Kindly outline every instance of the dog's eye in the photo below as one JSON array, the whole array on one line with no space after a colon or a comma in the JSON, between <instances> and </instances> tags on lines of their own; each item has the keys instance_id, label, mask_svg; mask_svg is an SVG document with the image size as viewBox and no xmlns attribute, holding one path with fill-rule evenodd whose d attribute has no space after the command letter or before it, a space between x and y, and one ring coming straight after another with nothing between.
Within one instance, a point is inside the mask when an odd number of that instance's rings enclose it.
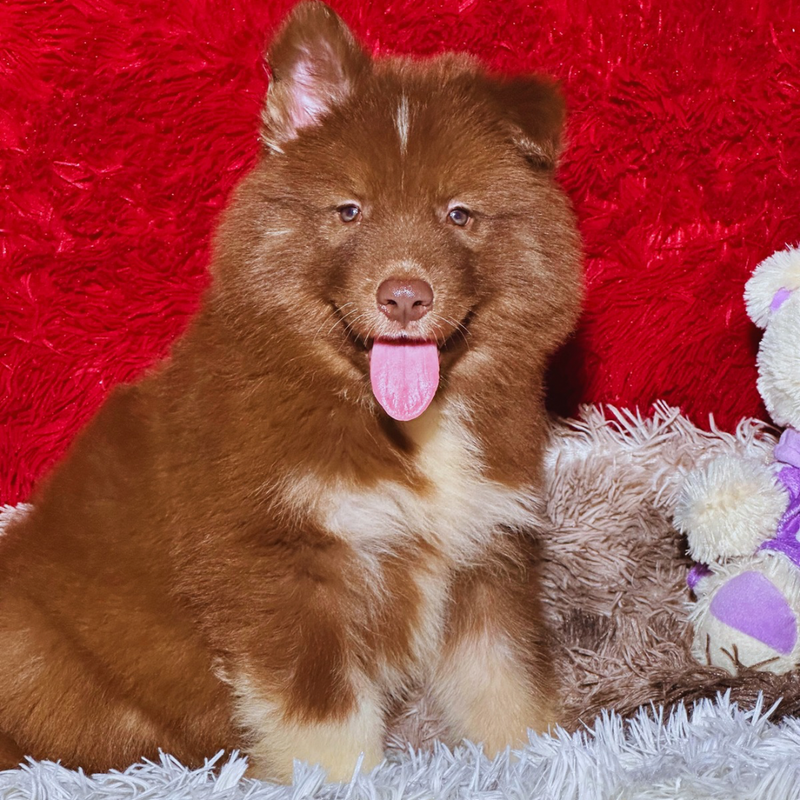
<instances>
[{"instance_id":1,"label":"dog's eye","mask_svg":"<svg viewBox=\"0 0 800 800\"><path fill-rule=\"evenodd\" d=\"M347 223L355 222L361 216L361 210L357 204L345 204L338 207L337 210L340 218L342 222Z\"/></svg>"},{"instance_id":2,"label":"dog's eye","mask_svg":"<svg viewBox=\"0 0 800 800\"><path fill-rule=\"evenodd\" d=\"M459 227L465 227L470 221L472 217L469 211L462 207L453 207L448 214L448 219L455 225Z\"/></svg>"}]
</instances>

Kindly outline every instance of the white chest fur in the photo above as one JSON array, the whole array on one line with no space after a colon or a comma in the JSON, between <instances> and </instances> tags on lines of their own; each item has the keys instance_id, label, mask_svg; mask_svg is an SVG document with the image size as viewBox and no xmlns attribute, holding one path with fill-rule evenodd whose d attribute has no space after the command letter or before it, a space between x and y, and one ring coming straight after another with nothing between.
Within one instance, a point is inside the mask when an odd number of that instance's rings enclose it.
<instances>
[{"instance_id":1,"label":"white chest fur","mask_svg":"<svg viewBox=\"0 0 800 800\"><path fill-rule=\"evenodd\" d=\"M417 491L398 481L382 480L366 488L311 475L302 476L289 487L290 502L297 511L312 515L317 523L352 546L368 576L362 590L380 603L386 560L421 541L427 542L426 557L410 564L407 579L415 584L419 593L418 615L406 670L426 669L439 645L453 570L480 562L491 539L499 534L499 527L523 528L533 526L540 520L532 492L511 488L485 478L480 448L464 424L466 411L456 406L431 406L419 419L405 425L404 431L416 444L415 466L425 488ZM395 685L398 679L395 669L385 664L386 684Z\"/></svg>"},{"instance_id":2,"label":"white chest fur","mask_svg":"<svg viewBox=\"0 0 800 800\"><path fill-rule=\"evenodd\" d=\"M499 526L523 527L535 524L538 518L532 492L512 488L484 477L481 449L463 424L466 412L455 405L443 406L433 404L419 419L404 424L406 433L416 444L415 468L425 480L426 490L413 490L399 482L384 480L368 488L354 488L338 481L324 481L314 476L302 476L292 489L293 504L311 512L318 522L333 534L346 540L367 558L391 552L411 540L422 539L434 546L447 563L467 564L477 559Z\"/></svg>"}]
</instances>

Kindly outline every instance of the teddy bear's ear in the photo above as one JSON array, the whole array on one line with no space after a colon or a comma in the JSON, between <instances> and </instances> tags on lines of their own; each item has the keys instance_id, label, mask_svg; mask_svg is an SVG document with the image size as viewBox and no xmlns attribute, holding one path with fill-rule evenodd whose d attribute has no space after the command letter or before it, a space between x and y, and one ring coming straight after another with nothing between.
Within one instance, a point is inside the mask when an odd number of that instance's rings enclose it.
<instances>
[{"instance_id":1,"label":"teddy bear's ear","mask_svg":"<svg viewBox=\"0 0 800 800\"><path fill-rule=\"evenodd\" d=\"M764 330L767 326L772 315L788 297L791 292L800 290L800 248L790 247L770 256L759 264L746 284L744 296L748 314L753 322Z\"/></svg>"}]
</instances>

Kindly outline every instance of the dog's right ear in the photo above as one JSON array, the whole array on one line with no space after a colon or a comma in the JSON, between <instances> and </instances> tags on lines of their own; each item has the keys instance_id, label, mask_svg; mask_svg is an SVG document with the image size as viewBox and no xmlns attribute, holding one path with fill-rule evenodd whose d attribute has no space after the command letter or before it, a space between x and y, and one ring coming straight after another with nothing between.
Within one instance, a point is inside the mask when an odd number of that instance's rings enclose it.
<instances>
[{"instance_id":1,"label":"dog's right ear","mask_svg":"<svg viewBox=\"0 0 800 800\"><path fill-rule=\"evenodd\" d=\"M349 28L335 12L319 0L306 0L295 7L281 27L270 46L267 57L272 73L272 77L262 118L265 128L261 136L267 146L280 152L284 143L293 139L305 128L318 124L321 118L349 95L359 75L370 67L370 58L358 44Z\"/></svg>"}]
</instances>

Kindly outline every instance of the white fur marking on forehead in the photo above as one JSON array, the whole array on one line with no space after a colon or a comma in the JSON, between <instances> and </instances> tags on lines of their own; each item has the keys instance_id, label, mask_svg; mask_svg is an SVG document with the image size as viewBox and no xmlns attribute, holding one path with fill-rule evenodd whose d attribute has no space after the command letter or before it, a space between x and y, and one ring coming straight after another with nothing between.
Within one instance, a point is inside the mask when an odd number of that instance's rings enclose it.
<instances>
[{"instance_id":1,"label":"white fur marking on forehead","mask_svg":"<svg viewBox=\"0 0 800 800\"><path fill-rule=\"evenodd\" d=\"M395 118L395 124L399 135L401 152L402 154L406 153L408 142L409 127L410 123L409 118L409 105L407 96L402 95L401 100L398 106Z\"/></svg>"}]
</instances>

